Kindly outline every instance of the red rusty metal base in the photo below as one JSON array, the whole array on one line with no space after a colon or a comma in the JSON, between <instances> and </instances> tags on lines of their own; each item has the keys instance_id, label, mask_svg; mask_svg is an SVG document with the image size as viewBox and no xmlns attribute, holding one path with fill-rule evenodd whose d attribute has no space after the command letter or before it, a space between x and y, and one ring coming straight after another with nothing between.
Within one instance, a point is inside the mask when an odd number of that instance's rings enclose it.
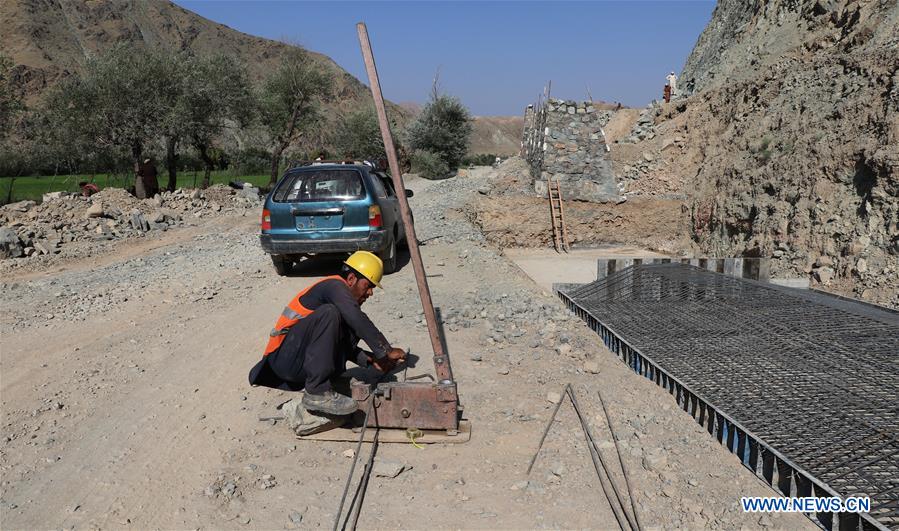
<instances>
[{"instance_id":1,"label":"red rusty metal base","mask_svg":"<svg viewBox=\"0 0 899 531\"><path fill-rule=\"evenodd\" d=\"M357 401L359 411L363 414L367 410L369 401L374 400L374 406L367 422L368 427L397 428L417 428L423 430L446 430L451 433L458 431L460 407L455 383L407 382L395 382L379 383L372 391L372 385L356 381L351 384L352 398Z\"/></svg>"}]
</instances>

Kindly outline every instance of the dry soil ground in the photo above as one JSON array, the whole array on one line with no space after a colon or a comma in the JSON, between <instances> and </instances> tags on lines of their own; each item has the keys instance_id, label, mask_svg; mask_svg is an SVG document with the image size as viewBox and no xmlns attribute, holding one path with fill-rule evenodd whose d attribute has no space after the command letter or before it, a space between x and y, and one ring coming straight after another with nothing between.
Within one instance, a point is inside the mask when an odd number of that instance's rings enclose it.
<instances>
[{"instance_id":1,"label":"dry soil ground","mask_svg":"<svg viewBox=\"0 0 899 531\"><path fill-rule=\"evenodd\" d=\"M46 270L6 275L0 302L2 332L0 448L0 527L7 529L87 528L180 529L208 528L269 529L330 527L350 464L343 454L353 444L300 441L282 423L260 422L257 417L277 414L276 406L291 397L289 393L247 386L246 373L259 357L268 331L287 299L337 263L310 264L288 278L277 277L256 242L256 218L226 217L167 232L151 243L125 241L103 258L88 257ZM615 523L598 484L570 405L564 405L530 478L524 473L552 407L546 396L572 382L609 462L615 463L614 451L596 394L602 388L629 468L640 517L646 528L813 528L803 516L742 514L738 505L741 495L775 495L708 436L662 389L626 369L591 332L509 261L498 254L455 208L471 201L478 187L494 177L490 170L477 170L467 179L412 183L418 193L412 201L435 302L444 312L449 347L473 438L466 444L417 448L410 444L382 444L377 458L403 462L408 469L393 479L373 477L359 523L364 528L615 528ZM427 339L410 266L404 266L364 308L390 339L425 358L410 374L429 371Z\"/></svg>"}]
</instances>

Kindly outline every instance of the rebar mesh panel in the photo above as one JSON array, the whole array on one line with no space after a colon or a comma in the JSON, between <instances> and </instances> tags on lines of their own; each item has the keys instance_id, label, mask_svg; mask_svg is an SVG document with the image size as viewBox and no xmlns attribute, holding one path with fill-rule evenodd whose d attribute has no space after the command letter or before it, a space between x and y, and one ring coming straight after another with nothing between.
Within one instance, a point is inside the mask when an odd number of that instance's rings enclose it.
<instances>
[{"instance_id":1,"label":"rebar mesh panel","mask_svg":"<svg viewBox=\"0 0 899 531\"><path fill-rule=\"evenodd\" d=\"M635 265L602 280L566 290L567 298L707 402L809 473L814 478L844 496L869 495L872 505L871 515L889 528L899 524L899 315L873 306L731 277L682 264Z\"/></svg>"}]
</instances>

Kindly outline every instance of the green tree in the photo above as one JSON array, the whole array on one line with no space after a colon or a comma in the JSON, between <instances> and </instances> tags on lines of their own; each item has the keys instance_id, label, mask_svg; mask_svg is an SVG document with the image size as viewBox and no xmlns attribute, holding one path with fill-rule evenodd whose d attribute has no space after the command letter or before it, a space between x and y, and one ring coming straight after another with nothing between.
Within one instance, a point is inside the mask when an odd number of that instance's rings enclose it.
<instances>
[{"instance_id":1,"label":"green tree","mask_svg":"<svg viewBox=\"0 0 899 531\"><path fill-rule=\"evenodd\" d=\"M0 204L5 204L11 201L15 177L23 173L26 161L21 151L16 148L9 139L19 112L22 107L18 94L11 82L12 61L6 55L0 54L0 176L8 178L5 196L0 197Z\"/></svg>"},{"instance_id":2,"label":"green tree","mask_svg":"<svg viewBox=\"0 0 899 531\"><path fill-rule=\"evenodd\" d=\"M191 57L181 52L170 57L172 70L179 72L176 85L172 87L172 99L165 108L161 121L161 133L165 146L165 165L168 175L168 181L165 188L173 192L177 185L177 171L179 158L179 151L184 135L185 124L189 119L186 114L188 109L185 94L190 84L186 80L188 70L191 64Z\"/></svg>"},{"instance_id":3,"label":"green tree","mask_svg":"<svg viewBox=\"0 0 899 531\"><path fill-rule=\"evenodd\" d=\"M203 58L190 58L186 63L182 94L176 107L176 118L181 124L180 131L196 150L204 164L203 188L209 186L210 173L215 165L210 151L216 139L220 138L229 126L243 127L249 123L253 115L251 88L246 68L234 58L220 55ZM174 189L174 181L170 170L169 187Z\"/></svg>"},{"instance_id":4,"label":"green tree","mask_svg":"<svg viewBox=\"0 0 899 531\"><path fill-rule=\"evenodd\" d=\"M386 160L387 157L377 115L374 108L369 107L349 114L339 121L332 139L333 146L339 157L373 161ZM394 134L394 142L401 167L408 169L409 157L404 147ZM391 126L392 131L396 129L396 124L393 120Z\"/></svg>"},{"instance_id":5,"label":"green tree","mask_svg":"<svg viewBox=\"0 0 899 531\"><path fill-rule=\"evenodd\" d=\"M290 145L307 133L321 118L319 107L320 100L330 94L332 86L331 77L310 59L305 51L297 49L284 54L280 65L264 82L259 97L259 118L271 141L271 184L277 180L279 167L283 153Z\"/></svg>"},{"instance_id":6,"label":"green tree","mask_svg":"<svg viewBox=\"0 0 899 531\"><path fill-rule=\"evenodd\" d=\"M94 136L90 127L86 126L84 112L74 102L89 96L82 93L82 84L75 79L70 78L64 81L47 94L41 106L32 114L27 128L32 145L41 146L44 169L54 173L76 173L78 169L87 167L98 168L102 161L108 160L113 152L121 153L129 148L110 144L101 144Z\"/></svg>"},{"instance_id":7,"label":"green tree","mask_svg":"<svg viewBox=\"0 0 899 531\"><path fill-rule=\"evenodd\" d=\"M435 88L430 100L418 116L408 127L406 134L407 143L413 152L424 151L439 155L450 171L456 170L467 152L469 143L469 138L473 128L471 116L467 109L457 98L446 95L439 95Z\"/></svg>"},{"instance_id":8,"label":"green tree","mask_svg":"<svg viewBox=\"0 0 899 531\"><path fill-rule=\"evenodd\" d=\"M13 129L20 111L24 108L18 91L12 82L12 68L13 64L10 58L0 52L0 142L9 136Z\"/></svg>"},{"instance_id":9,"label":"green tree","mask_svg":"<svg viewBox=\"0 0 899 531\"><path fill-rule=\"evenodd\" d=\"M101 56L88 58L82 74L71 76L59 84L48 99L47 113L61 120L55 126L68 128L66 135L77 140L80 147L96 152L108 149L127 149L137 174L145 149L163 133L171 107L178 99L181 89L179 62L171 53L158 50L146 50L120 44ZM148 191L136 174L135 191L138 197L146 197Z\"/></svg>"}]
</instances>

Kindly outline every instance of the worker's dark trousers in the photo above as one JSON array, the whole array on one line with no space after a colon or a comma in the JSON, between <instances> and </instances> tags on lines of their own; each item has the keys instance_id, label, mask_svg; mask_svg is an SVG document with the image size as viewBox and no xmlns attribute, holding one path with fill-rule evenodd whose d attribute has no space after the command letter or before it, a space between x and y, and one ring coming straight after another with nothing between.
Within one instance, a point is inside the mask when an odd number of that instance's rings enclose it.
<instances>
[{"instance_id":1,"label":"worker's dark trousers","mask_svg":"<svg viewBox=\"0 0 899 531\"><path fill-rule=\"evenodd\" d=\"M304 387L308 393L320 394L331 389L331 379L345 371L346 365L345 353L350 352L349 337L345 330L340 312L333 304L320 305L311 315L299 320L289 331L280 347L267 357L270 368L280 378L296 385L298 389Z\"/></svg>"}]
</instances>

